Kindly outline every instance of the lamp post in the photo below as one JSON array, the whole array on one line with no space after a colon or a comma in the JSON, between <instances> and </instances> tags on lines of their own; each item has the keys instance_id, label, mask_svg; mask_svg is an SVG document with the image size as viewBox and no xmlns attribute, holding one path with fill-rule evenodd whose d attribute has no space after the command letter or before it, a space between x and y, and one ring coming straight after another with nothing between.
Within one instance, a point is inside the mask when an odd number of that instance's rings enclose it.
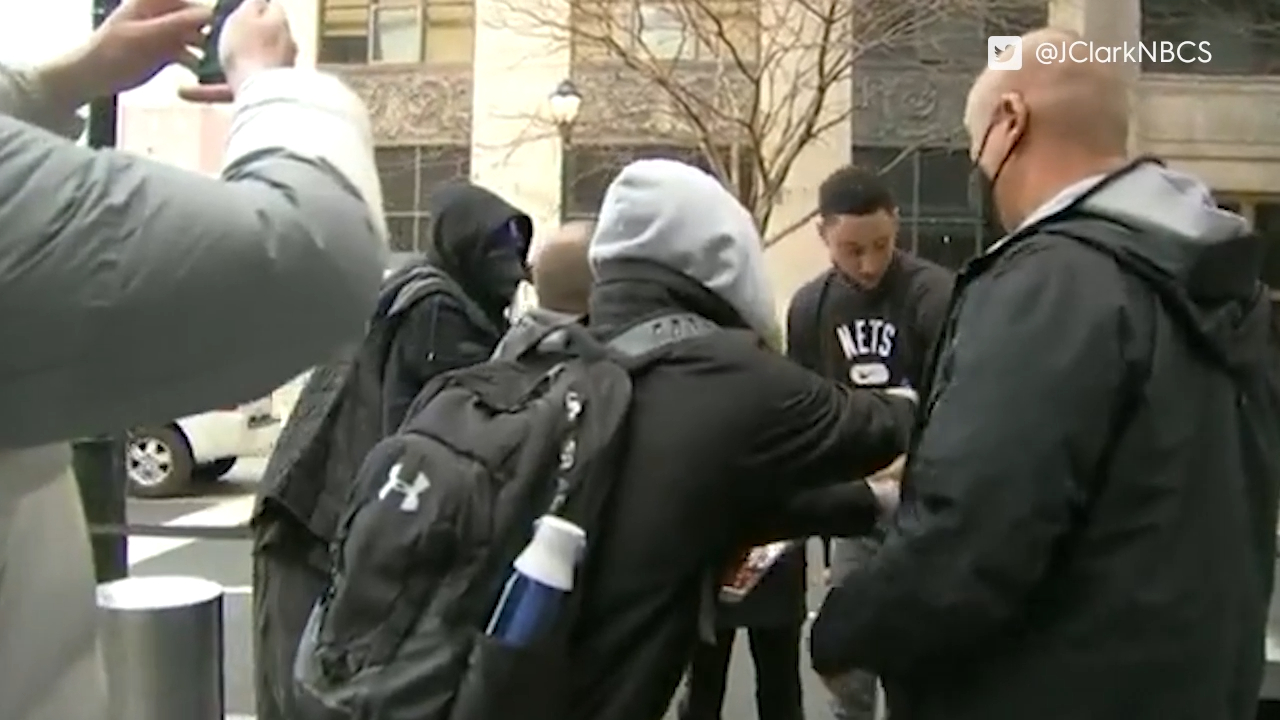
<instances>
[{"instance_id":1,"label":"lamp post","mask_svg":"<svg viewBox=\"0 0 1280 720\"><path fill-rule=\"evenodd\" d=\"M90 526L96 576L99 582L119 579L128 575L127 554L127 538L117 530L126 522L125 442L122 435L105 435L78 440L73 446L73 469L81 494L86 520ZM93 100L90 104L87 127L87 143L94 148L114 147L117 142L117 97L109 96ZM93 0L93 26L95 30L119 5L121 0ZM101 526L116 528L115 532L106 532ZM97 533L92 530L99 525Z\"/></svg>"},{"instance_id":2,"label":"lamp post","mask_svg":"<svg viewBox=\"0 0 1280 720\"><path fill-rule=\"evenodd\" d=\"M570 177L570 160L571 156L572 128L578 116L583 98L571 80L565 79L556 88L549 98L550 115L558 130L561 142L560 193L560 214L562 223L568 220L568 211L571 188Z\"/></svg>"}]
</instances>

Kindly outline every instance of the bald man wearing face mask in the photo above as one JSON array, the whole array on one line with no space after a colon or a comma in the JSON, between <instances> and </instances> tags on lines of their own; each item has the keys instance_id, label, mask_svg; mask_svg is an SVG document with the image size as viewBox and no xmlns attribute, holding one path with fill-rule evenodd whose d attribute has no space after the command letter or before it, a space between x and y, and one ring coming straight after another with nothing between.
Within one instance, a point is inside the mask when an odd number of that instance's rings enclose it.
<instances>
[{"instance_id":1,"label":"bald man wearing face mask","mask_svg":"<svg viewBox=\"0 0 1280 720\"><path fill-rule=\"evenodd\" d=\"M1027 61L1019 71L988 70L973 84L965 116L981 210L1008 233L960 275L923 403L924 426L906 468L902 501L880 553L831 592L812 630L812 662L823 677L862 667L882 675L894 720L1244 720L1255 717L1274 558L1280 452L1280 400L1268 381L1270 307L1258 281L1261 246L1244 219L1217 207L1205 185L1152 159L1127 157L1129 91L1114 65L1067 62L1050 65ZM1080 40L1071 33L1046 29L1023 38L1030 58L1036 45Z\"/></svg>"}]
</instances>

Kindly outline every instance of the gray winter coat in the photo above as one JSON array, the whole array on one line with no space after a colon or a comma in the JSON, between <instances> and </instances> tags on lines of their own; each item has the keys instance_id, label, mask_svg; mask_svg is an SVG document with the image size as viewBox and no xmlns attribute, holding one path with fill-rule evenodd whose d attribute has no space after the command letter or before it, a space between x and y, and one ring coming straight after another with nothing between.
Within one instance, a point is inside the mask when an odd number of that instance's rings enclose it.
<instances>
[{"instance_id":1,"label":"gray winter coat","mask_svg":"<svg viewBox=\"0 0 1280 720\"><path fill-rule=\"evenodd\" d=\"M360 337L378 290L386 249L367 115L360 101L335 78L292 68L264 73L243 87L233 123L223 179L210 178L126 154L80 148L34 124L74 137L80 128L69 112L46 106L33 75L0 69L0 669L0 720L100 720L107 710L104 670L97 646L92 560L66 440L173 418L261 396L341 345Z\"/></svg>"}]
</instances>

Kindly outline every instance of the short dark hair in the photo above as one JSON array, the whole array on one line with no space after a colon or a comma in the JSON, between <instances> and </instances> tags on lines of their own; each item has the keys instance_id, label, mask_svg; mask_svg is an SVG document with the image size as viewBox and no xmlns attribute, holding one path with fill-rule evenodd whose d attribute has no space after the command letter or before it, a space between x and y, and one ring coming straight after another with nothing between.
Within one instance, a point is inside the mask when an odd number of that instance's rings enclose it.
<instances>
[{"instance_id":1,"label":"short dark hair","mask_svg":"<svg viewBox=\"0 0 1280 720\"><path fill-rule=\"evenodd\" d=\"M848 165L835 171L823 181L819 189L818 212L824 218L840 215L868 215L880 211L893 212L897 206L888 188L877 172L856 166Z\"/></svg>"}]
</instances>

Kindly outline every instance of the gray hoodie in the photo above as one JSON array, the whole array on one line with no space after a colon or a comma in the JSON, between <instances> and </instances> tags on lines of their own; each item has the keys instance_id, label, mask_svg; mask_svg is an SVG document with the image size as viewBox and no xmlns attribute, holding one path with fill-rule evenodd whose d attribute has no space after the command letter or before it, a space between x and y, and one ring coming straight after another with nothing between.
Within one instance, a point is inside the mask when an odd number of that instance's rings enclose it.
<instances>
[{"instance_id":1,"label":"gray hoodie","mask_svg":"<svg viewBox=\"0 0 1280 720\"><path fill-rule=\"evenodd\" d=\"M589 251L589 259L595 271L615 260L643 260L655 262L695 280L727 302L751 328L776 347L780 345L782 333L765 264L761 238L749 212L712 176L687 164L670 160L652 159L630 163L619 174L607 189Z\"/></svg>"}]
</instances>

